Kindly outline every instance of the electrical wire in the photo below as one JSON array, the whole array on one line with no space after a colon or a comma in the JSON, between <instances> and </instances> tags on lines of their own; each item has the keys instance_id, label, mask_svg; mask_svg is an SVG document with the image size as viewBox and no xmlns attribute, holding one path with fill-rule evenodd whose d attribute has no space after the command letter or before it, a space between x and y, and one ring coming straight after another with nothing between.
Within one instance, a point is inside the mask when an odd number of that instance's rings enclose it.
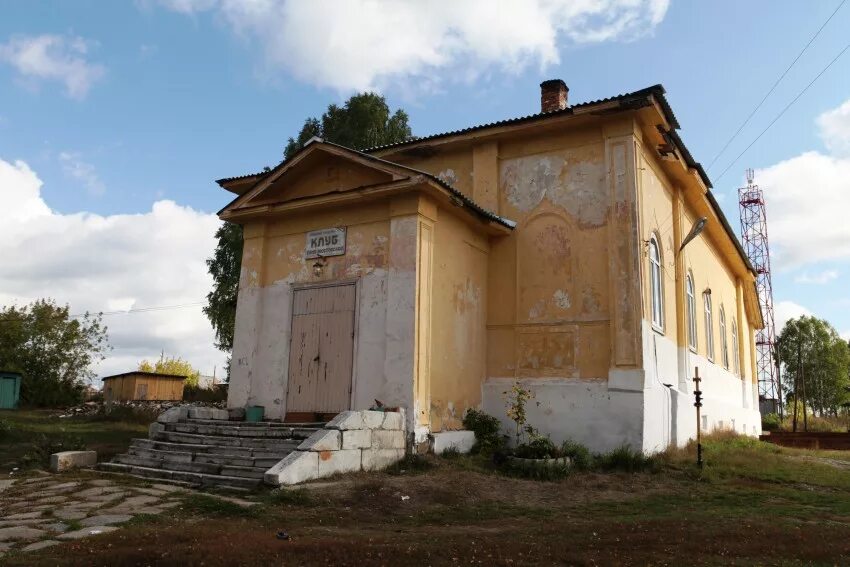
<instances>
[{"instance_id":1,"label":"electrical wire","mask_svg":"<svg viewBox=\"0 0 850 567\"><path fill-rule=\"evenodd\" d=\"M846 0L842 0L832 13L816 32L774 83L761 100L742 123L731 137L727 141L719 152L711 161L708 165L709 170L717 160L726 150L743 129L762 106L767 99L775 90L778 85L807 50L825 27L846 2Z\"/></svg>"},{"instance_id":2,"label":"electrical wire","mask_svg":"<svg viewBox=\"0 0 850 567\"><path fill-rule=\"evenodd\" d=\"M798 93L796 97L789 102L782 110L761 132L721 173L715 180L716 184L740 158L768 131L785 113L795 102L801 98L816 81L850 48L850 42L806 85L806 87Z\"/></svg>"}]
</instances>

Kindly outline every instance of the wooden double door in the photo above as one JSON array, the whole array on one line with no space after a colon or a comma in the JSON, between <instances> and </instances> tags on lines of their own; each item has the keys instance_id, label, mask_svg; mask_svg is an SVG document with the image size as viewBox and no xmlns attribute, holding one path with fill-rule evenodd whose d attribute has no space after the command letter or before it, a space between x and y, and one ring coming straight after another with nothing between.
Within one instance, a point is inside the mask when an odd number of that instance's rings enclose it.
<instances>
[{"instance_id":1,"label":"wooden double door","mask_svg":"<svg viewBox=\"0 0 850 567\"><path fill-rule=\"evenodd\" d=\"M294 290L288 377L288 385L286 399L287 421L324 421L334 414L350 409L352 385L355 321L356 290L353 282L316 287L302 288Z\"/></svg>"}]
</instances>

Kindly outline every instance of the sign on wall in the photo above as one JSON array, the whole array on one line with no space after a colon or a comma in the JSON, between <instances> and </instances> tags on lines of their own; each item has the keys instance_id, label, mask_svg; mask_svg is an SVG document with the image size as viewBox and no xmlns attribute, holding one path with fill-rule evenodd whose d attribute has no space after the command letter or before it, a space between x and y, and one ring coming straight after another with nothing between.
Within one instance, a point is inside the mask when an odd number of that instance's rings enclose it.
<instances>
[{"instance_id":1,"label":"sign on wall","mask_svg":"<svg viewBox=\"0 0 850 567\"><path fill-rule=\"evenodd\" d=\"M344 255L346 251L346 229L344 228L331 228L312 231L307 233L306 238L305 259L336 256Z\"/></svg>"}]
</instances>

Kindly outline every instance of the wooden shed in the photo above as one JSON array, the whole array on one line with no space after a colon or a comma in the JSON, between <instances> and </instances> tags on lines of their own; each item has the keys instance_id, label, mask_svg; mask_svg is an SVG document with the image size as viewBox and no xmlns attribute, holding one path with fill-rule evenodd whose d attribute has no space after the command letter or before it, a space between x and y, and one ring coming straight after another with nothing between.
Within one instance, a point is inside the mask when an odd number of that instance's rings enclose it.
<instances>
[{"instance_id":1,"label":"wooden shed","mask_svg":"<svg viewBox=\"0 0 850 567\"><path fill-rule=\"evenodd\" d=\"M182 401L185 376L162 374L138 371L103 377L104 388L103 386L104 400L108 402L113 401L143 400L158 401Z\"/></svg>"}]
</instances>

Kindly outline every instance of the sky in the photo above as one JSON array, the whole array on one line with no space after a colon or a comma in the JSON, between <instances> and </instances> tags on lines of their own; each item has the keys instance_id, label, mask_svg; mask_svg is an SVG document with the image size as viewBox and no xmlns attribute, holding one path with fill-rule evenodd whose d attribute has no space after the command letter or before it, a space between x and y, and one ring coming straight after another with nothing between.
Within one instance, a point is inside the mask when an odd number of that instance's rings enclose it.
<instances>
[{"instance_id":1,"label":"sky","mask_svg":"<svg viewBox=\"0 0 850 567\"><path fill-rule=\"evenodd\" d=\"M297 133L304 120L364 89L382 93L392 107L407 110L414 134L425 135L538 112L540 81L559 77L569 85L573 104L663 83L691 153L707 167L716 195L732 225L738 227L737 191L750 167L766 197L778 329L790 317L810 313L829 320L845 338L850 338L850 222L850 52L850 7L839 0L501 0L382 1L378 0L246 0L0 1L0 305L24 304L38 297L52 297L75 313L103 311L113 349L96 370L101 376L133 369L141 359L181 355L204 373L222 375L226 355L213 348L213 332L201 309L211 284L204 262L215 247L216 212L230 200L213 180L257 171L280 161L287 138ZM839 5L838 10L738 135L733 134Z\"/></svg>"}]
</instances>

